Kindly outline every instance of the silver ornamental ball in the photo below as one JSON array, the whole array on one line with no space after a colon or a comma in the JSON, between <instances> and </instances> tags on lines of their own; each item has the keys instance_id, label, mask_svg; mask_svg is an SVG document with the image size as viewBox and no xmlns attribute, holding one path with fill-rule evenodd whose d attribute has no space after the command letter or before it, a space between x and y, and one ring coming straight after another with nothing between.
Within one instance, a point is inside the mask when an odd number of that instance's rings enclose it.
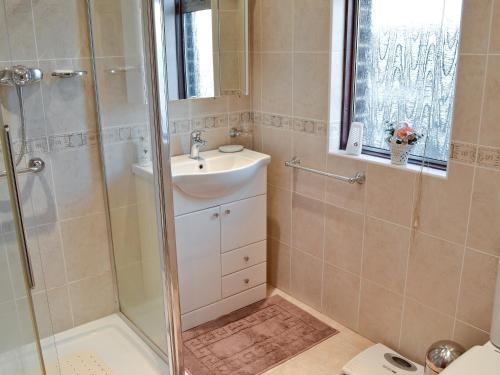
<instances>
[{"instance_id":1,"label":"silver ornamental ball","mask_svg":"<svg viewBox=\"0 0 500 375\"><path fill-rule=\"evenodd\" d=\"M436 342L430 346L427 352L426 357L426 368L430 368L432 370L436 373L440 373L461 355L466 351L460 344L449 340L445 340Z\"/></svg>"}]
</instances>

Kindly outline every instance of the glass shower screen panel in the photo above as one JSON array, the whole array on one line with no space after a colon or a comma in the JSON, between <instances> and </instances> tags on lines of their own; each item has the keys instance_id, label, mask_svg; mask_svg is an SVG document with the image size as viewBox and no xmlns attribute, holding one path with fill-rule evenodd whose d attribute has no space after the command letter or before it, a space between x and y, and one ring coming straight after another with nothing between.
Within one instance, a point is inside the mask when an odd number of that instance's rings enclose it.
<instances>
[{"instance_id":1,"label":"glass shower screen panel","mask_svg":"<svg viewBox=\"0 0 500 375\"><path fill-rule=\"evenodd\" d=\"M117 0L99 1L90 1L92 28L99 110L99 116L105 177L109 209L115 270L118 292L120 312L162 352L167 354L167 339L159 233L157 221L157 193L155 189L155 177L151 160L152 149L151 145L149 107L148 86L145 67L142 0L123 1Z\"/></svg>"},{"instance_id":2,"label":"glass shower screen panel","mask_svg":"<svg viewBox=\"0 0 500 375\"><path fill-rule=\"evenodd\" d=\"M19 223L20 207L13 206L20 202L14 185L9 189L9 183L13 182L5 175L12 164L9 160L8 149L0 144L1 153L0 160L0 374L19 375L31 374L35 375L44 374L44 368L38 332L33 309L33 304L26 266L24 262L24 250L19 230L23 230L22 223ZM0 132L4 133L5 129L0 108ZM8 142L6 135L2 134L4 142ZM14 174L13 169L11 169L10 179ZM17 220L21 228L15 226Z\"/></svg>"}]
</instances>

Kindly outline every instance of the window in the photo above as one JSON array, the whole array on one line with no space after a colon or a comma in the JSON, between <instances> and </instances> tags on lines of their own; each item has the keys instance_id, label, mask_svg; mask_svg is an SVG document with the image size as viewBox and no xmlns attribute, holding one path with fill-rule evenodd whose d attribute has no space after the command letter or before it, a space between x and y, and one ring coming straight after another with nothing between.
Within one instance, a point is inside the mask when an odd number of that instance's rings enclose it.
<instances>
[{"instance_id":1,"label":"window","mask_svg":"<svg viewBox=\"0 0 500 375\"><path fill-rule=\"evenodd\" d=\"M346 51L344 58L344 80L340 135L340 148L345 150L351 121L362 122L365 126L363 145L363 153L385 157L389 154L385 131L386 123L407 121L425 136L413 150L412 162L421 162L423 158L430 165L441 168L446 167L449 149L459 43L462 0L347 0Z\"/></svg>"}]
</instances>

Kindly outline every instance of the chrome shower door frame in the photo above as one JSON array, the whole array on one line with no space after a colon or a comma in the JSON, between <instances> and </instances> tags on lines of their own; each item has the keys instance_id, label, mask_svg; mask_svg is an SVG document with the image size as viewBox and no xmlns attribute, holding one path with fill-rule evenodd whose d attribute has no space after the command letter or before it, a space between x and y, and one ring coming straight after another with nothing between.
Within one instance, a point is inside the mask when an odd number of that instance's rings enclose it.
<instances>
[{"instance_id":1,"label":"chrome shower door frame","mask_svg":"<svg viewBox=\"0 0 500 375\"><path fill-rule=\"evenodd\" d=\"M153 164L155 189L156 193L157 221L160 225L159 241L161 249L160 253L165 309L165 316L167 324L168 345L169 351L168 356L171 375L184 375L184 366L182 352L182 334L176 248L171 167L169 126L167 105L168 100L166 26L165 21L166 12L164 0L143 0L146 67L150 101L150 127L153 150Z\"/></svg>"}]
</instances>

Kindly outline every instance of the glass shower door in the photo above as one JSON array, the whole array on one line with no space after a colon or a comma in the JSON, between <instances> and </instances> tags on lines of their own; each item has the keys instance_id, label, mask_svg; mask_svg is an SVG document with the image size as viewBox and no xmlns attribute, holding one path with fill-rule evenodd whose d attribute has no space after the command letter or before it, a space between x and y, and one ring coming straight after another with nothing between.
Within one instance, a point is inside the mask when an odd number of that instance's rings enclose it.
<instances>
[{"instance_id":1,"label":"glass shower door","mask_svg":"<svg viewBox=\"0 0 500 375\"><path fill-rule=\"evenodd\" d=\"M34 285L34 281L28 254L17 187L17 180L13 160L8 126L4 125L0 108L0 130L1 148L0 167L0 374L19 375L32 375L45 374L41 344L35 317L31 289ZM26 298L18 298L22 294Z\"/></svg>"}]
</instances>

